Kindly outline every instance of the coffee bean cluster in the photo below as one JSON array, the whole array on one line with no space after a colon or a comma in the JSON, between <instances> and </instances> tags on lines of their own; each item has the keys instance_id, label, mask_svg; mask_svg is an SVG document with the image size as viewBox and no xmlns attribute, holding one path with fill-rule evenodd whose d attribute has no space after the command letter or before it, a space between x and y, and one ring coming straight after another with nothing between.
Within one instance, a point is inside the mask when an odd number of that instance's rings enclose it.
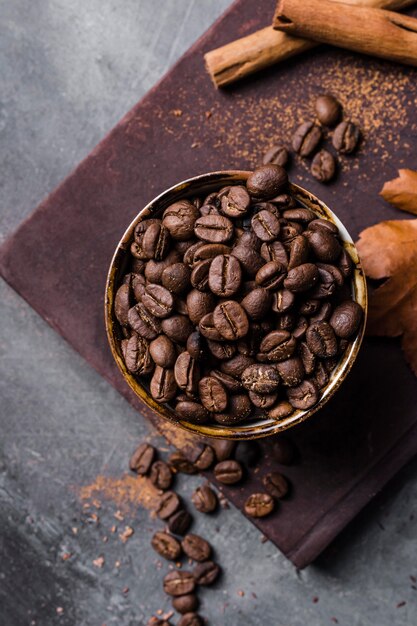
<instances>
[{"instance_id":1,"label":"coffee bean cluster","mask_svg":"<svg viewBox=\"0 0 417 626\"><path fill-rule=\"evenodd\" d=\"M312 210L298 205L288 190L288 175L280 165L264 165L255 170L243 185L225 187L203 198L183 199L167 207L160 218L145 219L135 227L131 266L115 296L115 314L125 334L121 347L127 369L148 384L151 395L158 402L172 405L178 418L193 423L214 423L231 426L252 418L268 416L273 419L285 418L296 409L309 409L317 403L331 373L362 322L362 309L351 297L351 278L353 262L341 242L337 227L330 221L319 218ZM161 467L155 480L169 482L169 476Z\"/></svg>"},{"instance_id":2,"label":"coffee bean cluster","mask_svg":"<svg viewBox=\"0 0 417 626\"><path fill-rule=\"evenodd\" d=\"M165 524L164 528L154 533L151 542L152 548L163 558L180 566L181 559L187 558L189 564L194 562L193 570L171 569L163 578L163 590L172 598L172 608L181 615L179 626L199 626L206 623L198 613L199 601L197 593L200 586L212 585L218 578L221 572L219 565L214 561L212 547L204 538L189 531L193 518L186 509L184 502L172 488L176 473L195 474L214 465L214 475L219 482L228 485L237 484L248 471L261 460L261 448L257 442L247 441L237 443L227 440L209 440L211 444L196 444L187 458L179 451L170 454L168 462L158 459L158 451L148 443L142 443L131 456L129 465L131 470L140 475L147 476L161 493L156 513ZM289 481L279 471L271 471L262 477L263 491L254 493L247 499L244 508L246 514L255 518L264 517L274 510L276 502L285 498L289 490ZM218 506L218 498L215 491L205 482L195 490L191 499L197 511L210 515ZM270 447L271 459L282 465L292 465L296 452L290 440L280 435ZM168 619L153 616L146 626L170 626Z\"/></svg>"},{"instance_id":3,"label":"coffee bean cluster","mask_svg":"<svg viewBox=\"0 0 417 626\"><path fill-rule=\"evenodd\" d=\"M335 176L337 168L337 158L326 149L319 149L325 136L324 129L336 127L331 138L334 149L340 154L352 154L356 149L360 141L361 133L357 125L349 120L341 120L343 112L341 103L331 95L326 94L318 97L315 104L315 110L316 120L303 122L296 130L292 139L292 147L295 153L304 158L312 158L310 170L314 178L323 183L329 182ZM276 145L267 150L263 158L263 164L275 164L286 167L289 161L289 153L286 147L282 145Z\"/></svg>"}]
</instances>

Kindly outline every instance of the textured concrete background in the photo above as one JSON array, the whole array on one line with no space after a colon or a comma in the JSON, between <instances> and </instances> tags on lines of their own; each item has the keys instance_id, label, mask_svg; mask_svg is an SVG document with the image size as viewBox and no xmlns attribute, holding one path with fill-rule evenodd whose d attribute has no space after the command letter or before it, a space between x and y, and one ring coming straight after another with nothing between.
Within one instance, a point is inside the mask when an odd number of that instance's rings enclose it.
<instances>
[{"instance_id":1,"label":"textured concrete background","mask_svg":"<svg viewBox=\"0 0 417 626\"><path fill-rule=\"evenodd\" d=\"M161 589L162 571L148 542L158 524L142 509L117 525L131 524L136 534L125 544L109 533L117 506L102 501L97 520L82 507L72 485L89 484L100 474L123 475L131 448L143 437L155 437L148 426L117 393L83 362L4 282L0 286L0 611L0 626L102 626L142 626L156 609L170 609ZM0 168L1 208L0 241L4 240L44 197L155 82L228 5L228 0L194 1L122 0L0 0ZM201 612L215 625L240 626L319 626L336 623L348 626L416 625L417 532L414 517L417 512L417 462L407 467L384 494L355 521L316 564L299 573L269 543L261 543L258 531L234 509L220 511L212 520L199 515L195 528L212 542L225 573L221 584L204 592ZM194 477L179 481L179 491L186 496L202 479ZM105 561L103 568L94 567L93 560L103 554Z\"/></svg>"}]
</instances>

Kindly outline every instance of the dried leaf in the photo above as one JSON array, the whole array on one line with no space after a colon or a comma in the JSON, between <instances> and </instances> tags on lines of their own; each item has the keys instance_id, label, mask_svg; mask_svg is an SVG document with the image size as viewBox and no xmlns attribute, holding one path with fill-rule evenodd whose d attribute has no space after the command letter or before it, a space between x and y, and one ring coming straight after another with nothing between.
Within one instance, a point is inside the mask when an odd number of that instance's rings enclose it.
<instances>
[{"instance_id":1,"label":"dried leaf","mask_svg":"<svg viewBox=\"0 0 417 626\"><path fill-rule=\"evenodd\" d=\"M396 337L402 335L402 348L413 371L417 376L417 220L407 220L403 221L385 221L364 230L360 235L357 247L363 266L366 275L374 279L387 279L381 286L377 288L370 299L367 331L369 335Z\"/></svg>"},{"instance_id":2,"label":"dried leaf","mask_svg":"<svg viewBox=\"0 0 417 626\"><path fill-rule=\"evenodd\" d=\"M409 169L401 169L399 172L399 177L385 183L380 194L385 200L401 210L409 212L417 215L417 172Z\"/></svg>"}]
</instances>

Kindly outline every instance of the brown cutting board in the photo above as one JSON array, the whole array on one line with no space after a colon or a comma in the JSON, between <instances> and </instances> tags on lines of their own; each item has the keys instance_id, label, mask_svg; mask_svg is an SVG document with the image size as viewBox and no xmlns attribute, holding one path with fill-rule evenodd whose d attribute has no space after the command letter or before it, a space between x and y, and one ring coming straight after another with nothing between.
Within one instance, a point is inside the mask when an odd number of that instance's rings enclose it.
<instances>
[{"instance_id":1,"label":"brown cutting board","mask_svg":"<svg viewBox=\"0 0 417 626\"><path fill-rule=\"evenodd\" d=\"M310 116L315 95L329 90L341 99L347 115L362 125L365 138L358 156L343 159L337 180L327 188L312 180L304 163L295 162L290 173L292 179L313 191L335 210L355 238L363 228L383 219L402 218L377 196L382 185L400 166L417 166L417 71L328 48L317 49L223 92L215 91L204 69L202 53L266 25L273 10L273 0L260 3L240 0L198 41L148 95L132 109L83 162L33 213L1 249L0 270L5 279L92 365L144 415L150 418L174 444L180 447L195 446L190 437L164 425L135 399L112 361L103 324L103 292L108 265L118 239L137 211L157 194L178 181L209 170L250 168L257 164L266 148L276 141L288 142L294 125ZM299 568L311 562L374 495L417 450L417 384L394 341L367 340L354 369L334 399L307 424L294 430L291 435L300 451L300 461L285 471L295 486L291 499L281 504L276 514L256 524ZM248 494L259 485L262 474L274 465L268 454L269 442L264 442L265 455L260 470L239 489L225 489L226 494L240 509Z\"/></svg>"}]
</instances>

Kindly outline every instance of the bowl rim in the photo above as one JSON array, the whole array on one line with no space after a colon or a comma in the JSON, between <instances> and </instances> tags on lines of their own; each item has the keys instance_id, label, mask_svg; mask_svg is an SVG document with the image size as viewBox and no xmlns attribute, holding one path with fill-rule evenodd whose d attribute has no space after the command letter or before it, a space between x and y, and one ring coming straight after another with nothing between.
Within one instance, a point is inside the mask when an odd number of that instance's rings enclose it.
<instances>
[{"instance_id":1,"label":"bowl rim","mask_svg":"<svg viewBox=\"0 0 417 626\"><path fill-rule=\"evenodd\" d=\"M132 220L117 245L111 260L106 281L104 305L105 328L113 357L124 379L141 401L161 418L182 429L197 435L214 438L241 440L256 439L280 433L305 421L322 408L335 393L345 379L354 364L362 342L365 330L368 304L366 280L355 245L345 226L333 211L321 200L311 192L296 184L289 182L289 189L302 204L306 204L320 216L331 221L337 225L345 248L349 253L354 263L354 271L352 281L354 299L360 303L364 312L360 330L343 355L333 372L331 380L321 391L320 400L308 410L296 410L289 416L280 420L265 419L231 426L212 424L195 424L176 418L174 409L156 402L136 377L127 370L120 350L120 339L116 337L115 328L120 326L114 316L114 297L117 289L120 285L116 280L119 268L119 261L126 257L130 247L134 229L139 222L184 196L205 193L201 188L200 192L196 187L213 187L244 183L251 172L246 170L220 170L197 175L177 183L159 194L140 210Z\"/></svg>"}]
</instances>

